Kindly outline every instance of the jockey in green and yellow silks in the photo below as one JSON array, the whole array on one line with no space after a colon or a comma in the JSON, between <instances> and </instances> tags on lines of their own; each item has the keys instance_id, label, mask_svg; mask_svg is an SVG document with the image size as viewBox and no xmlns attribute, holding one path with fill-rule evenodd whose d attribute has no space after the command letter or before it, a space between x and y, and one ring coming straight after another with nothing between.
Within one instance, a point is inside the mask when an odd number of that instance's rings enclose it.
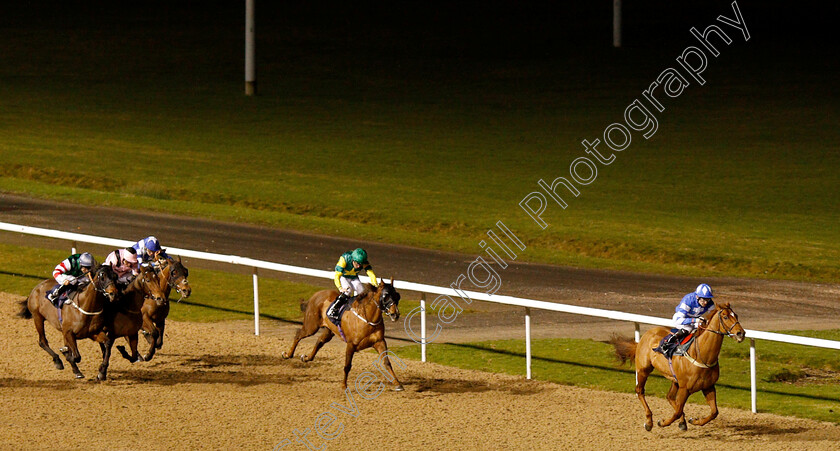
<instances>
[{"instance_id":1,"label":"jockey in green and yellow silks","mask_svg":"<svg viewBox=\"0 0 840 451\"><path fill-rule=\"evenodd\" d=\"M357 276L364 270L372 285L377 286L377 279L368 260L367 254L364 249L358 248L354 250L346 252L341 255L335 267L335 277L334 282L340 293L339 298L339 302L334 303L326 314L334 319L340 308L350 297L354 291L357 296L363 294L366 289Z\"/></svg>"}]
</instances>

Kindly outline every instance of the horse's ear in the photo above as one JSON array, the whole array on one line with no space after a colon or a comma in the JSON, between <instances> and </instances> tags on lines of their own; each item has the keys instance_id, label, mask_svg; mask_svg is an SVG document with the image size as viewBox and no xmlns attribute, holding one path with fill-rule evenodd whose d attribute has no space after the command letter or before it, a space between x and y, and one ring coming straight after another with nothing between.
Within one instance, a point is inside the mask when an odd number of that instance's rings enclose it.
<instances>
[{"instance_id":1,"label":"horse's ear","mask_svg":"<svg viewBox=\"0 0 840 451\"><path fill-rule=\"evenodd\" d=\"M177 262L180 263L182 262L182 260L180 256L176 256L177 258Z\"/></svg>"}]
</instances>

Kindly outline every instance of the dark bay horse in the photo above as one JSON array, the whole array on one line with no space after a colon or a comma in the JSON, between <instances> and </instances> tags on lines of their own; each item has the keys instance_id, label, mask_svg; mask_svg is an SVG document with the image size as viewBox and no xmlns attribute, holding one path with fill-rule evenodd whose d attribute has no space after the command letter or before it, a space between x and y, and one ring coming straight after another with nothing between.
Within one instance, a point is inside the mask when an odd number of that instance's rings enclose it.
<instances>
[{"instance_id":1,"label":"dark bay horse","mask_svg":"<svg viewBox=\"0 0 840 451\"><path fill-rule=\"evenodd\" d=\"M344 376L341 388L346 389L348 376L351 369L353 356L357 352L372 346L379 354L388 372L395 391L402 391L403 389L394 372L386 352L387 348L384 336L383 312L394 322L399 318L398 304L400 297L393 286L393 281L389 285L381 281L378 286L367 289L342 316L341 328L346 338ZM340 334L339 330L326 316L327 309L340 293L335 290L323 290L314 294L306 303L305 313L302 327L297 331L290 349L281 356L287 359L292 357L300 340L314 334L322 327L326 327L320 336L309 356L301 356L301 360L305 362L312 361L320 348L332 339L333 335Z\"/></svg>"},{"instance_id":2,"label":"dark bay horse","mask_svg":"<svg viewBox=\"0 0 840 451\"><path fill-rule=\"evenodd\" d=\"M103 353L103 364L100 368L98 377L101 381L106 379L108 366L114 341L120 337L126 337L132 354L127 353L123 346L116 346L121 355L132 363L144 360L137 351L138 333L142 326L143 320L141 309L146 298L150 298L155 302L160 304L164 303L164 293L160 286L160 280L155 270L150 267L141 267L140 272L130 284L122 291L119 301L110 305L106 312L105 339L99 342Z\"/></svg>"},{"instance_id":3,"label":"dark bay horse","mask_svg":"<svg viewBox=\"0 0 840 451\"><path fill-rule=\"evenodd\" d=\"M26 318L32 318L39 337L39 345L52 357L55 367L61 371L64 367L60 358L50 347L45 334L44 323L48 322L63 334L64 346L60 350L70 365L76 378L84 378L77 365L81 360L77 344L78 339L90 338L96 340L102 340L101 332L106 323L104 311L107 304L115 300L117 293L116 281L117 277L111 266L101 265L78 279L87 278L91 281L70 301L65 302L61 310L61 321L59 321L58 310L46 297L46 293L57 283L54 279L44 280L32 290L27 300L21 302L22 307L19 316Z\"/></svg>"},{"instance_id":4,"label":"dark bay horse","mask_svg":"<svg viewBox=\"0 0 840 451\"><path fill-rule=\"evenodd\" d=\"M694 341L688 349L686 356L674 356L670 366L668 360L663 354L652 351L669 332L668 328L661 327L650 329L641 338L638 344L628 338L615 336L609 341L614 345L617 356L624 362L630 359L635 359L637 382L635 390L645 412L645 429L649 432L652 428L652 413L645 399L645 384L652 371L656 369L673 383L666 397L674 409L674 413L669 420L656 422L661 427L666 427L679 419L679 427L682 431L687 429L684 413L684 406L689 396L698 391L702 391L711 409L710 416L700 420L690 419L691 424L701 426L716 418L718 414L715 385L719 377L719 369L718 358L724 336L732 337L739 343L745 339L745 331L740 324L737 316L728 303L722 303L705 315L705 326L701 326L696 333Z\"/></svg>"},{"instance_id":5,"label":"dark bay horse","mask_svg":"<svg viewBox=\"0 0 840 451\"><path fill-rule=\"evenodd\" d=\"M176 260L162 259L154 264L159 276L160 286L164 293L164 302L160 304L150 297L146 299L141 309L143 320L141 332L148 342L150 347L148 353L143 356L143 360L148 361L152 359L157 349L162 348L166 319L170 310L169 297L173 289L183 298L188 298L191 294L191 288L187 279L189 272L183 265L180 258Z\"/></svg>"}]
</instances>

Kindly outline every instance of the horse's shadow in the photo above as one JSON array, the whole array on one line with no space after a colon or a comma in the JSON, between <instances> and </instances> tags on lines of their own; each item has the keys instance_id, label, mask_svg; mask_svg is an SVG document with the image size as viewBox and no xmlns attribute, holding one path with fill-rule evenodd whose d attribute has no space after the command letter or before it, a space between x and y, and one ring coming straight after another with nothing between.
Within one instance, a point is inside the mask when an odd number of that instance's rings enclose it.
<instances>
[{"instance_id":1,"label":"horse's shadow","mask_svg":"<svg viewBox=\"0 0 840 451\"><path fill-rule=\"evenodd\" d=\"M415 392L420 393L426 393L426 392L439 394L460 393L480 393L489 391L504 392L516 395L531 395L543 392L544 388L535 384L524 384L520 381L513 383L507 383L503 381L490 382L461 379L449 379L435 378L409 377L405 382L407 385L416 387Z\"/></svg>"}]
</instances>

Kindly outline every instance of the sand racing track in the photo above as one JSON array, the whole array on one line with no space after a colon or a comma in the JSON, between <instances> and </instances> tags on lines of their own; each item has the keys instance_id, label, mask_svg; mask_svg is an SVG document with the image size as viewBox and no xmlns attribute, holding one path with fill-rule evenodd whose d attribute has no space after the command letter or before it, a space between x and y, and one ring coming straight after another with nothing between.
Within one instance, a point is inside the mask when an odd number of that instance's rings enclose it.
<instances>
[{"instance_id":1,"label":"sand racing track","mask_svg":"<svg viewBox=\"0 0 840 451\"><path fill-rule=\"evenodd\" d=\"M0 427L0 449L271 449L285 440L291 442L282 449L307 449L294 434L305 435L312 449L461 449L781 449L838 449L840 427L831 424L723 408L720 417L705 427L691 427L684 433L674 427L644 432L640 405L633 395L601 392L514 377L406 361L407 368L396 370L407 390L403 392L384 391L368 400L352 390L355 409L339 386L344 353L336 338L309 364L279 358L280 352L288 346L292 327L268 324L259 338L240 325L172 322L167 329L167 342L152 362L130 364L114 353L108 382L93 381L99 362L99 346L89 340L82 343L80 367L87 379L75 381L69 369L58 371L40 348L31 321L14 317L20 297L0 293L0 328L4 345L0 362L0 397L5 415ZM374 371L374 353L366 352L356 356L350 381L366 371ZM658 419L668 410L663 399L648 397ZM687 407L688 416L706 415L708 406L690 403ZM333 434L329 442L318 436L314 426L319 416L324 434ZM55 350L60 344L59 333L51 328L47 335ZM315 338L303 341L301 351L308 352Z\"/></svg>"}]
</instances>

